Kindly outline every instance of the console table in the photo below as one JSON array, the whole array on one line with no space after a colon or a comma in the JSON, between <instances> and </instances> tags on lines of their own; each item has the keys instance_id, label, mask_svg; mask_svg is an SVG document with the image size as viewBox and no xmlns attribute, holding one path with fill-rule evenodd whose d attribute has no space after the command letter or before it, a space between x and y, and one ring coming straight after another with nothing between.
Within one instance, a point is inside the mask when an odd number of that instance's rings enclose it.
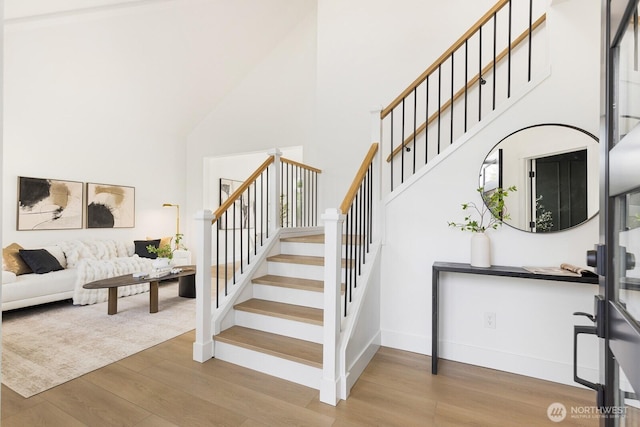
<instances>
[{"instance_id":1,"label":"console table","mask_svg":"<svg viewBox=\"0 0 640 427\"><path fill-rule=\"evenodd\" d=\"M494 266L486 268L477 267L473 267L468 264L461 263L435 262L432 269L432 374L437 375L438 355L439 321L439 276L441 272L463 273L480 275L509 277L540 280L571 282L589 284L598 284L598 277L581 277L558 275L553 275L532 273L522 267L500 266Z\"/></svg>"}]
</instances>

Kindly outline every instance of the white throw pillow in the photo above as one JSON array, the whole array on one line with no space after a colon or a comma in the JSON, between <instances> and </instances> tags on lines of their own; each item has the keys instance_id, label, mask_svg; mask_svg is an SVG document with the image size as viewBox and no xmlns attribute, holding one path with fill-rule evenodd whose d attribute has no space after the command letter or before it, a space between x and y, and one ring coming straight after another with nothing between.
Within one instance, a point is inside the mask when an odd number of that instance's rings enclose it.
<instances>
[{"instance_id":1,"label":"white throw pillow","mask_svg":"<svg viewBox=\"0 0 640 427\"><path fill-rule=\"evenodd\" d=\"M50 246L45 246L42 248L46 250L52 255L53 255L63 268L67 269L67 263L65 255L61 247L60 247L56 245L52 245Z\"/></svg>"}]
</instances>

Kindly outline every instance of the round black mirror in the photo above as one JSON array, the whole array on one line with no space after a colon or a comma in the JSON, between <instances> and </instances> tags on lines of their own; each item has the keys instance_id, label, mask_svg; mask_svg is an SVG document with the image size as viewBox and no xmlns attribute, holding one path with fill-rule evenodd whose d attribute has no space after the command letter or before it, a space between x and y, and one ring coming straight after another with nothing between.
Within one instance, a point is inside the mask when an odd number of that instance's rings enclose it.
<instances>
[{"instance_id":1,"label":"round black mirror","mask_svg":"<svg viewBox=\"0 0 640 427\"><path fill-rule=\"evenodd\" d=\"M505 199L505 207L509 217L504 223L521 230L531 232L551 232L564 230L580 225L596 215L599 209L599 163L598 140L594 135L584 130L573 126L561 124L539 124L518 130L501 140L488 154L481 167L479 185L489 194L497 188L507 188L514 185L518 188Z\"/></svg>"}]
</instances>

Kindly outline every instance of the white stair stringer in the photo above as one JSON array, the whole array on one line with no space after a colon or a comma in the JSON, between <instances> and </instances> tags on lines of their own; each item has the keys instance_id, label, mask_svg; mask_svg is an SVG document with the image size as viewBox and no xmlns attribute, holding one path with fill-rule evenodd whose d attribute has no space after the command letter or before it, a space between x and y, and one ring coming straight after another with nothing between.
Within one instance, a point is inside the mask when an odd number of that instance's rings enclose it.
<instances>
[{"instance_id":1,"label":"white stair stringer","mask_svg":"<svg viewBox=\"0 0 640 427\"><path fill-rule=\"evenodd\" d=\"M322 376L322 369L260 352L222 342L216 341L215 346L216 358L231 363L309 387L318 390Z\"/></svg>"}]
</instances>

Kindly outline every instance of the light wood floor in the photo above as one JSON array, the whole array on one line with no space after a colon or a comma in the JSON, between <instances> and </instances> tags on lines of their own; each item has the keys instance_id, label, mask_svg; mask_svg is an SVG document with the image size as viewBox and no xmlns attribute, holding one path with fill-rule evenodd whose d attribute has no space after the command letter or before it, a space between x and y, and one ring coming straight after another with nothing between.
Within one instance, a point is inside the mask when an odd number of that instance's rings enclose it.
<instances>
[{"instance_id":1,"label":"light wood floor","mask_svg":"<svg viewBox=\"0 0 640 427\"><path fill-rule=\"evenodd\" d=\"M439 376L430 375L430 357L386 348L380 350L355 385L349 399L334 407L319 402L317 391L213 359L203 364L191 360L194 333L190 332L35 396L27 400L2 385L2 427L59 426L63 427L84 426L241 426L245 427L298 425L313 426L453 426L466 425L489 426L598 425L597 419L566 420L560 424L551 423L545 413L552 402L560 402L568 408L592 406L595 398L593 392L483 368L447 361L441 361Z\"/></svg>"}]
</instances>

